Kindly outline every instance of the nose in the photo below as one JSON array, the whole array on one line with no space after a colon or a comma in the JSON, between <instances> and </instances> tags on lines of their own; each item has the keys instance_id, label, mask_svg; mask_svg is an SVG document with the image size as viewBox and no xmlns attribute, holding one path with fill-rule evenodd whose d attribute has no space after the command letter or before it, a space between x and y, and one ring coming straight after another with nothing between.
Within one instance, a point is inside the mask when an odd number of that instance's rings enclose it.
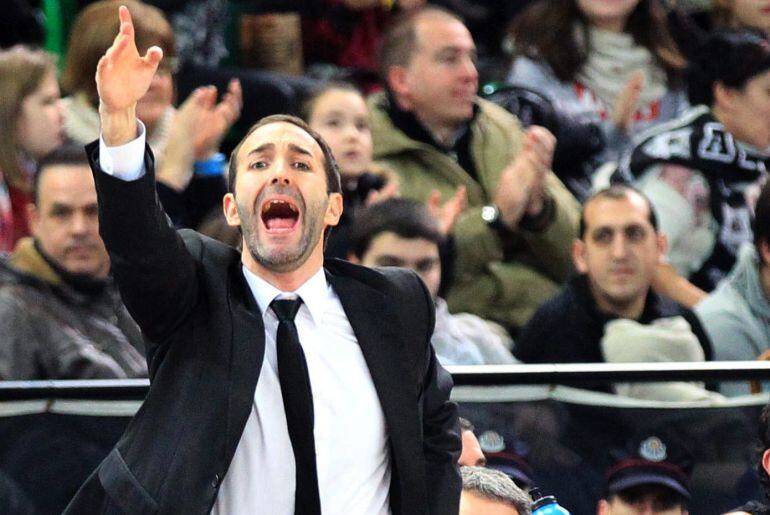
<instances>
[{"instance_id":1,"label":"nose","mask_svg":"<svg viewBox=\"0 0 770 515\"><path fill-rule=\"evenodd\" d=\"M345 124L344 131L344 135L345 139L350 140L356 139L358 137L359 131L353 123Z\"/></svg>"},{"instance_id":2,"label":"nose","mask_svg":"<svg viewBox=\"0 0 770 515\"><path fill-rule=\"evenodd\" d=\"M71 219L70 230L73 235L84 235L88 233L92 220L86 213L80 212L76 212Z\"/></svg>"},{"instance_id":3,"label":"nose","mask_svg":"<svg viewBox=\"0 0 770 515\"><path fill-rule=\"evenodd\" d=\"M475 64L474 60L470 56L466 56L463 60L461 67L461 73L463 77L467 80L474 81L478 81L478 71Z\"/></svg>"},{"instance_id":4,"label":"nose","mask_svg":"<svg viewBox=\"0 0 770 515\"><path fill-rule=\"evenodd\" d=\"M57 121L59 125L59 126L63 126L65 121L66 113L63 102L59 100L56 105L57 109Z\"/></svg>"},{"instance_id":5,"label":"nose","mask_svg":"<svg viewBox=\"0 0 770 515\"><path fill-rule=\"evenodd\" d=\"M291 183L290 172L290 167L288 163L283 159L279 159L275 164L273 172L273 176L270 181L270 185L271 184L289 185Z\"/></svg>"},{"instance_id":6,"label":"nose","mask_svg":"<svg viewBox=\"0 0 770 515\"><path fill-rule=\"evenodd\" d=\"M627 240L623 235L616 235L613 239L611 247L612 257L616 259L622 259L626 257L628 249Z\"/></svg>"}]
</instances>

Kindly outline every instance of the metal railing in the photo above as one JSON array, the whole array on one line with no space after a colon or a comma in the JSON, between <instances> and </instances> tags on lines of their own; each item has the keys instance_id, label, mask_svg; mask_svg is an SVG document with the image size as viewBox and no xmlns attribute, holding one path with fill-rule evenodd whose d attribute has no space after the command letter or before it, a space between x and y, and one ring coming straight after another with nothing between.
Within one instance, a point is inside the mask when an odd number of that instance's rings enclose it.
<instances>
[{"instance_id":1,"label":"metal railing","mask_svg":"<svg viewBox=\"0 0 770 515\"><path fill-rule=\"evenodd\" d=\"M664 363L614 363L510 365L460 366L446 367L453 377L456 386L489 386L539 384L563 384L628 382L699 381L705 382L726 381L770 380L770 362L746 361L727 361L722 362ZM145 379L130 379L126 380L54 380L32 381L0 381L0 401L55 398L62 399L134 400L144 398L149 388L149 381Z\"/></svg>"}]
</instances>

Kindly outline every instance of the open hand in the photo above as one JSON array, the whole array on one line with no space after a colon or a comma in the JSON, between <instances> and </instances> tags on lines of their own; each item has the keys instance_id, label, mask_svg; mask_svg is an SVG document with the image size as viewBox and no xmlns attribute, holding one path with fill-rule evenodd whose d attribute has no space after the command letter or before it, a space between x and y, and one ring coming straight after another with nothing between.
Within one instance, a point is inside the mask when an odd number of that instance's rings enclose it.
<instances>
[{"instance_id":1,"label":"open hand","mask_svg":"<svg viewBox=\"0 0 770 515\"><path fill-rule=\"evenodd\" d=\"M101 107L110 111L119 111L134 106L139 99L143 97L149 88L163 54L162 50L156 46L150 48L144 57L139 55L134 38L134 28L130 13L125 6L120 6L119 11L120 23L120 30L112 45L98 62L96 74L96 81Z\"/></svg>"},{"instance_id":2,"label":"open hand","mask_svg":"<svg viewBox=\"0 0 770 515\"><path fill-rule=\"evenodd\" d=\"M139 55L134 38L134 28L130 13L125 6L119 6L120 30L113 43L97 64L96 81L100 101L99 109L102 126L102 134L108 145L120 145L136 137L136 128L135 107L139 99L143 97L149 88L164 53L159 47L151 47L143 57Z\"/></svg>"}]
</instances>

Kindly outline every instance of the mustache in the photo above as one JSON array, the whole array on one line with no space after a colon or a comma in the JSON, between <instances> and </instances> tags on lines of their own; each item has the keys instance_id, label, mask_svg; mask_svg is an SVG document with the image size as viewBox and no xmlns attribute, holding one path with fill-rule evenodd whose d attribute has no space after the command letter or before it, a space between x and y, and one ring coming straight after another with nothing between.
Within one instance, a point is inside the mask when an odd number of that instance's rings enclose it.
<instances>
[{"instance_id":1,"label":"mustache","mask_svg":"<svg viewBox=\"0 0 770 515\"><path fill-rule=\"evenodd\" d=\"M99 245L99 242L93 239L89 238L87 239L75 240L71 241L65 246L64 250L66 253L71 252L77 248L86 248L90 250L98 249Z\"/></svg>"}]
</instances>

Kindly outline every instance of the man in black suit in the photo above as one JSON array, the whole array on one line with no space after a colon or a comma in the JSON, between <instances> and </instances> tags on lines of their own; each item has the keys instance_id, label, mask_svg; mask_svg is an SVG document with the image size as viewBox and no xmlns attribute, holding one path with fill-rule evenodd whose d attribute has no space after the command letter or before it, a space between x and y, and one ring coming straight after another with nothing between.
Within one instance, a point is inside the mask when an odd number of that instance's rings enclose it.
<instances>
[{"instance_id":1,"label":"man in black suit","mask_svg":"<svg viewBox=\"0 0 770 515\"><path fill-rule=\"evenodd\" d=\"M437 362L429 344L435 316L430 296L415 274L395 269L376 271L337 261L323 262L324 233L339 220L342 205L337 167L326 144L300 121L286 116L259 121L232 154L229 177L231 192L223 198L226 220L243 231L242 253L190 231L174 232L155 198L152 155L144 149L144 128L136 122L134 106L149 86L163 52L154 47L142 58L133 43L133 29L128 9L120 8L121 30L97 69L102 127L102 140L89 146L99 197L100 229L112 259L113 272L127 306L145 334L151 385L146 401L122 438L70 503L67 513L254 513L275 515L335 513L457 514L460 486L456 463L460 449L456 408L448 401L451 379Z\"/></svg>"}]
</instances>

